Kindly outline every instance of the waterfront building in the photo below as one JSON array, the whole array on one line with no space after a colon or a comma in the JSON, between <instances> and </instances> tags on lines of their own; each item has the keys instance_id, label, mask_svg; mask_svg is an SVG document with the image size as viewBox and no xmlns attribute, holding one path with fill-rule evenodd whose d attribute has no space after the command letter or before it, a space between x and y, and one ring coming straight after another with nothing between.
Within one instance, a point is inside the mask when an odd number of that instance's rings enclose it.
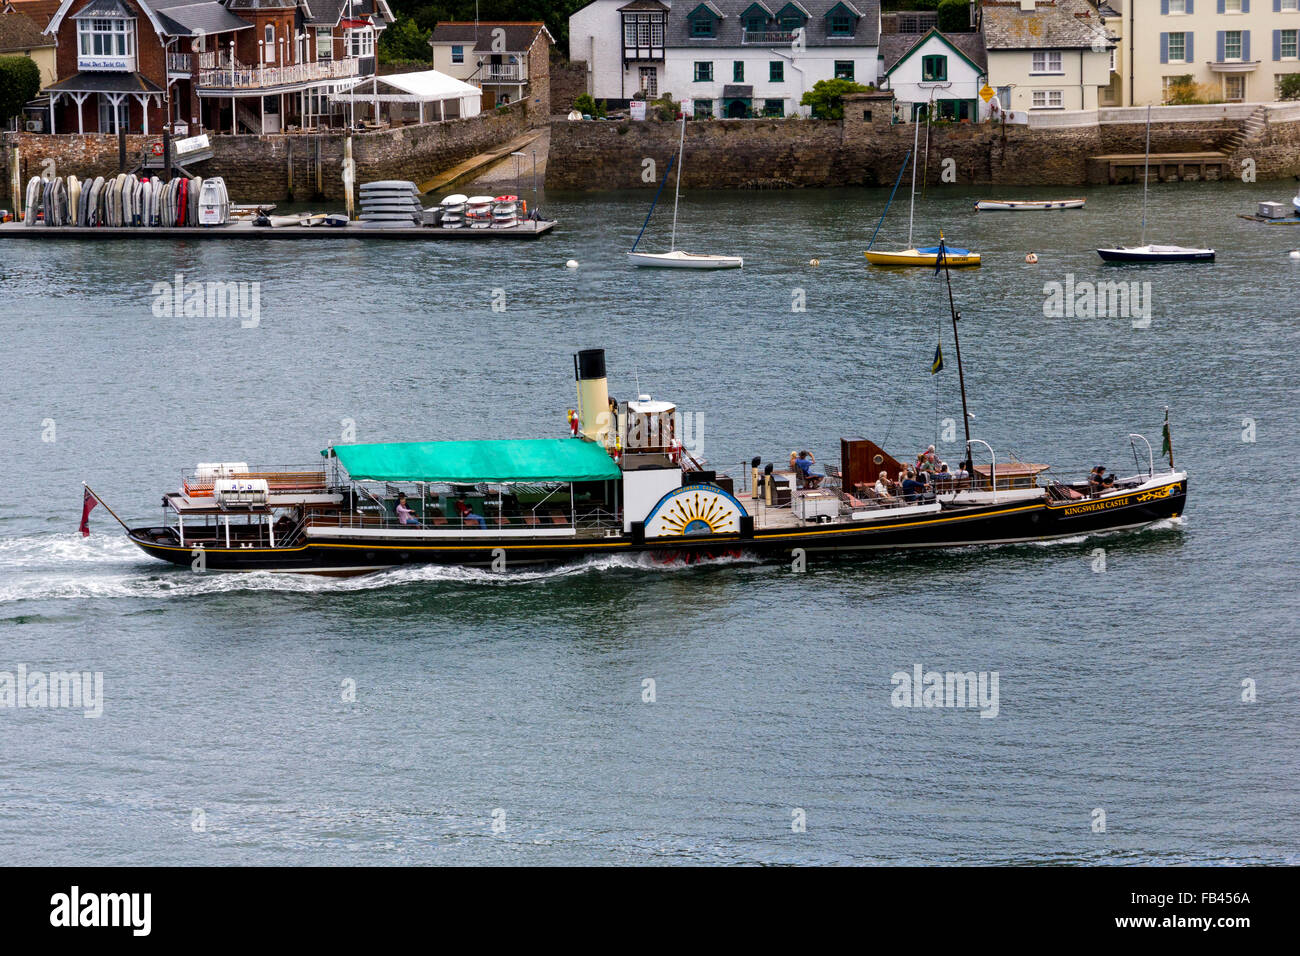
<instances>
[{"instance_id":1,"label":"waterfront building","mask_svg":"<svg viewBox=\"0 0 1300 956\"><path fill-rule=\"evenodd\" d=\"M178 134L206 131L260 133L343 124L348 121L348 103L330 99L376 73L376 38L394 17L384 0L275 0L63 0L44 31L56 40L59 80L44 87L49 99L50 132L158 133L169 120Z\"/></svg>"},{"instance_id":2,"label":"waterfront building","mask_svg":"<svg viewBox=\"0 0 1300 956\"><path fill-rule=\"evenodd\" d=\"M42 33L43 24L32 16L32 10L5 0L0 0L0 56L25 56L32 60L40 70L42 86L51 83L56 79L56 68L55 45L52 39Z\"/></svg>"},{"instance_id":3,"label":"waterfront building","mask_svg":"<svg viewBox=\"0 0 1300 956\"><path fill-rule=\"evenodd\" d=\"M904 120L925 116L925 111L933 106L933 118L977 122L986 110L979 93L988 78L983 36L978 33L943 33L932 27L922 33L882 33L880 40L881 88L894 92L895 115Z\"/></svg>"},{"instance_id":4,"label":"waterfront building","mask_svg":"<svg viewBox=\"0 0 1300 956\"><path fill-rule=\"evenodd\" d=\"M1280 99L1284 76L1300 74L1300 0L1107 0L1106 28L1120 37L1116 80L1118 105L1136 106L1169 103L1173 87L1189 88L1198 100L1232 102L1265 102Z\"/></svg>"},{"instance_id":5,"label":"waterfront building","mask_svg":"<svg viewBox=\"0 0 1300 956\"><path fill-rule=\"evenodd\" d=\"M595 98L624 103L640 93L650 100L668 93L676 100L692 99L695 116L728 117L809 115L799 100L820 80L843 78L868 86L878 82L880 13L878 0L677 0L596 0L569 17L571 59L587 61L589 91Z\"/></svg>"},{"instance_id":6,"label":"waterfront building","mask_svg":"<svg viewBox=\"0 0 1300 956\"><path fill-rule=\"evenodd\" d=\"M482 92L482 108L488 109L530 97L538 101L541 116L549 115L549 59L554 40L543 22L494 21L456 22L437 23L429 41L433 55L433 69L480 88Z\"/></svg>"},{"instance_id":7,"label":"waterfront building","mask_svg":"<svg viewBox=\"0 0 1300 956\"><path fill-rule=\"evenodd\" d=\"M978 12L987 57L988 83L997 91L1001 106L1010 110L1042 112L1098 109L1101 90L1111 85L1111 53L1115 44L1096 6L1089 0L984 0Z\"/></svg>"}]
</instances>

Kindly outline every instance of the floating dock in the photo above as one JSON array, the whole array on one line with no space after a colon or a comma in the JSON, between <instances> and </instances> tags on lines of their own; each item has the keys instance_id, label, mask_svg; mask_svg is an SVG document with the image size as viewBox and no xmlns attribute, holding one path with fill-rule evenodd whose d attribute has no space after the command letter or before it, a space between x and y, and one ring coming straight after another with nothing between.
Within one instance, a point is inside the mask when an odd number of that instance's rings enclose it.
<instances>
[{"instance_id":1,"label":"floating dock","mask_svg":"<svg viewBox=\"0 0 1300 956\"><path fill-rule=\"evenodd\" d=\"M412 240L476 240L537 239L553 229L556 221L527 221L506 227L476 228L465 227L452 229L430 226L387 228L366 227L362 222L350 222L344 226L254 226L251 222L241 221L215 226L161 227L145 226L99 227L27 225L18 221L0 224L0 238L105 240L142 239L238 239L242 240L315 239L389 239Z\"/></svg>"}]
</instances>

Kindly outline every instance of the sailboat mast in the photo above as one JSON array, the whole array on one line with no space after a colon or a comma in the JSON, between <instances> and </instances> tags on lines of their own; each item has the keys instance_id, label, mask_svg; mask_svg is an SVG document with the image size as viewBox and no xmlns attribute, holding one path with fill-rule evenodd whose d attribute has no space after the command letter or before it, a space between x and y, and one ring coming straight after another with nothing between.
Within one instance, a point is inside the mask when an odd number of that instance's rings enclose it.
<instances>
[{"instance_id":1,"label":"sailboat mast","mask_svg":"<svg viewBox=\"0 0 1300 956\"><path fill-rule=\"evenodd\" d=\"M973 473L973 465L971 451L971 440L969 424L970 418L968 410L966 390L964 383L964 370L961 356L958 329L959 314L955 308L945 246L941 237L940 244L940 255L943 262L949 300L954 337L954 341L959 377L959 384L962 402L966 455L965 470L969 473Z\"/></svg>"},{"instance_id":2,"label":"sailboat mast","mask_svg":"<svg viewBox=\"0 0 1300 956\"><path fill-rule=\"evenodd\" d=\"M680 179L684 146L684 133L686 122L685 112L682 116L679 143L679 153L677 167L677 175L675 193L671 243L670 244L670 252L675 251L675 237L680 189Z\"/></svg>"},{"instance_id":3,"label":"sailboat mast","mask_svg":"<svg viewBox=\"0 0 1300 956\"><path fill-rule=\"evenodd\" d=\"M1146 246L1147 208L1147 197L1149 178L1150 141L1151 125L1151 107L1149 103L1147 112L1146 125L1146 137L1144 171L1144 181L1141 246Z\"/></svg>"},{"instance_id":4,"label":"sailboat mast","mask_svg":"<svg viewBox=\"0 0 1300 956\"><path fill-rule=\"evenodd\" d=\"M912 176L911 199L909 211L909 224L908 249L914 248L913 243L913 225L915 198L916 172L916 164L913 162L912 171ZM919 144L919 126L914 115L913 122L915 128L914 133L914 144L912 155L915 155Z\"/></svg>"}]
</instances>

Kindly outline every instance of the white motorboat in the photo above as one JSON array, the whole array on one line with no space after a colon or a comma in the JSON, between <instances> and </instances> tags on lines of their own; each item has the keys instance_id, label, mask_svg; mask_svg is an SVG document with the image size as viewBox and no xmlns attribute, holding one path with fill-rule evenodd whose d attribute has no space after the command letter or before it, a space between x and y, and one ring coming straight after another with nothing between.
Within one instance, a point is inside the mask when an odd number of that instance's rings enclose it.
<instances>
[{"instance_id":1,"label":"white motorboat","mask_svg":"<svg viewBox=\"0 0 1300 956\"><path fill-rule=\"evenodd\" d=\"M637 247L649 221L672 166L671 159L641 231L628 255L630 261L634 266L685 269L722 269L743 267L743 258L738 256L687 253L676 249L675 240L678 204L679 204L681 163L684 147L685 114L683 112L679 137L679 152L676 158L678 170L676 182L673 222L669 253L651 253L637 252Z\"/></svg>"}]
</instances>

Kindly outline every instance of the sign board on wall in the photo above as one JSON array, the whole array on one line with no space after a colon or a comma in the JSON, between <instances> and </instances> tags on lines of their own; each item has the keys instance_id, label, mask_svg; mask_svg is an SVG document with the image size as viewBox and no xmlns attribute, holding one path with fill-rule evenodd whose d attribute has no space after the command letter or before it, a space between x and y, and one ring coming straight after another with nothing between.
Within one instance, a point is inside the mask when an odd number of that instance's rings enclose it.
<instances>
[{"instance_id":1,"label":"sign board on wall","mask_svg":"<svg viewBox=\"0 0 1300 956\"><path fill-rule=\"evenodd\" d=\"M681 105L680 107L682 115L689 117L693 117L694 113L694 106L693 99L689 98L685 98L681 101Z\"/></svg>"},{"instance_id":2,"label":"sign board on wall","mask_svg":"<svg viewBox=\"0 0 1300 956\"><path fill-rule=\"evenodd\" d=\"M646 102L642 100L634 100L629 103L630 116L632 120L643 121L646 119Z\"/></svg>"}]
</instances>

